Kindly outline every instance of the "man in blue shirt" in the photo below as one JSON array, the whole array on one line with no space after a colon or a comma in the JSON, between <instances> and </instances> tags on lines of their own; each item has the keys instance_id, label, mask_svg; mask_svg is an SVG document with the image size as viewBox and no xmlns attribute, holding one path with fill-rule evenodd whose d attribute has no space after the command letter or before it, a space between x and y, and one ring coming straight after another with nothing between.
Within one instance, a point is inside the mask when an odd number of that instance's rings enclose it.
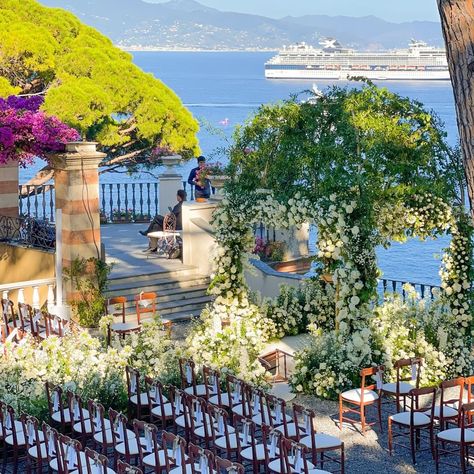
<instances>
[{"instance_id":1,"label":"man in blue shirt","mask_svg":"<svg viewBox=\"0 0 474 474\"><path fill-rule=\"evenodd\" d=\"M201 197L204 198L209 198L211 193L210 184L210 180L206 179L205 187L198 184L196 175L199 170L205 167L205 157L200 155L197 159L198 165L197 167L192 169L189 175L188 179L188 183L195 186L195 198Z\"/></svg>"}]
</instances>

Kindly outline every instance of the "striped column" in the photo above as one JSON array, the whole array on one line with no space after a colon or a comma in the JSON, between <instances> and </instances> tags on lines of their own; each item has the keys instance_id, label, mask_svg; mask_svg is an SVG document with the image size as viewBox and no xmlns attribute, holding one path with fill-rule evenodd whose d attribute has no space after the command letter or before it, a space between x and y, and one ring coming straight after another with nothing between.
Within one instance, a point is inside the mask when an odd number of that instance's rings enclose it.
<instances>
[{"instance_id":1,"label":"striped column","mask_svg":"<svg viewBox=\"0 0 474 474\"><path fill-rule=\"evenodd\" d=\"M18 217L19 213L19 169L18 162L11 162L5 165L0 165L0 216L5 216Z\"/></svg>"},{"instance_id":2,"label":"striped column","mask_svg":"<svg viewBox=\"0 0 474 474\"><path fill-rule=\"evenodd\" d=\"M96 143L82 142L73 142L66 145L66 152L55 156L54 161L55 174L56 208L62 210L62 257L63 269L70 268L72 262L77 256L87 259L91 257L100 258L101 241L100 228L99 183L98 166L106 155L96 151ZM66 284L65 291L66 301L71 301L75 296L71 287Z\"/></svg>"}]
</instances>

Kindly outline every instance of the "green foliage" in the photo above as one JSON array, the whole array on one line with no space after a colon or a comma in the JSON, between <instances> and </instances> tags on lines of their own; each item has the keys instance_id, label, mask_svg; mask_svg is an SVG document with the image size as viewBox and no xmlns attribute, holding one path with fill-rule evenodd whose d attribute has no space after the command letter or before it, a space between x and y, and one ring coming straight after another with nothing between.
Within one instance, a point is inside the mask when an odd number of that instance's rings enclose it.
<instances>
[{"instance_id":1,"label":"green foliage","mask_svg":"<svg viewBox=\"0 0 474 474\"><path fill-rule=\"evenodd\" d=\"M107 288L107 280L112 267L101 260L96 258L92 258L86 259L77 257L73 261L70 268L65 270L66 277L69 278L75 290L79 293L79 298L71 303L78 319L79 324L84 327L93 328L98 327L101 317L104 316L106 300L104 294Z\"/></svg>"},{"instance_id":2,"label":"green foliage","mask_svg":"<svg viewBox=\"0 0 474 474\"><path fill-rule=\"evenodd\" d=\"M365 83L360 87L331 87L322 95L300 103L296 98L276 104L262 106L256 115L236 131L234 144L230 150L234 176L234 189L247 190L266 187L283 197L294 195L297 190L309 193L315 199L335 193L342 195L356 188L363 190L363 195L368 201L382 200L397 192L409 193L415 188L419 191L426 190L453 199L458 185L460 164L445 143L446 134L438 117L425 109L421 103L400 96L370 83Z\"/></svg>"},{"instance_id":3,"label":"green foliage","mask_svg":"<svg viewBox=\"0 0 474 474\"><path fill-rule=\"evenodd\" d=\"M133 168L138 163L153 166L152 149L157 144L189 158L199 152L196 135L199 125L176 95L165 85L133 64L131 55L113 46L111 41L92 28L83 24L73 15L63 10L43 7L36 0L3 0L0 5L0 96L15 93L45 93L44 110L79 130L85 139L99 141L109 160L125 155L124 163Z\"/></svg>"}]
</instances>

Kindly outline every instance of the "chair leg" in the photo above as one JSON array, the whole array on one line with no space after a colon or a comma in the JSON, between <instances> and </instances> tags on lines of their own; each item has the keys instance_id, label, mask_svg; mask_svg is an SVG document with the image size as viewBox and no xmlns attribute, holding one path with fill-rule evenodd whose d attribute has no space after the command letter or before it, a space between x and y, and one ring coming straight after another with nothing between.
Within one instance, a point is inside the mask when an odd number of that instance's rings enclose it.
<instances>
[{"instance_id":1,"label":"chair leg","mask_svg":"<svg viewBox=\"0 0 474 474\"><path fill-rule=\"evenodd\" d=\"M342 432L343 411L343 406L342 397L343 396L339 395L339 428Z\"/></svg>"},{"instance_id":2,"label":"chair leg","mask_svg":"<svg viewBox=\"0 0 474 474\"><path fill-rule=\"evenodd\" d=\"M360 405L360 414L362 429L362 435L365 436L366 421L365 418L365 409L364 405Z\"/></svg>"},{"instance_id":3,"label":"chair leg","mask_svg":"<svg viewBox=\"0 0 474 474\"><path fill-rule=\"evenodd\" d=\"M439 472L439 440L437 436L434 445L434 454L435 466L436 474L440 473Z\"/></svg>"},{"instance_id":4,"label":"chair leg","mask_svg":"<svg viewBox=\"0 0 474 474\"><path fill-rule=\"evenodd\" d=\"M435 459L436 453L436 449L434 439L434 430L432 425L430 428L430 443L432 455L433 459Z\"/></svg>"},{"instance_id":5,"label":"chair leg","mask_svg":"<svg viewBox=\"0 0 474 474\"><path fill-rule=\"evenodd\" d=\"M461 468L461 472L464 474L467 472L466 467L466 458L464 450L464 446L461 442L460 449L460 454Z\"/></svg>"},{"instance_id":6,"label":"chair leg","mask_svg":"<svg viewBox=\"0 0 474 474\"><path fill-rule=\"evenodd\" d=\"M341 448L341 455L340 459L341 463L341 474L344 474L345 470L345 452L344 443L342 443Z\"/></svg>"},{"instance_id":7,"label":"chair leg","mask_svg":"<svg viewBox=\"0 0 474 474\"><path fill-rule=\"evenodd\" d=\"M382 433L383 431L382 419L381 402L381 397L379 397L377 402L378 418L380 429Z\"/></svg>"},{"instance_id":8,"label":"chair leg","mask_svg":"<svg viewBox=\"0 0 474 474\"><path fill-rule=\"evenodd\" d=\"M390 417L388 420L388 440L389 454L392 455L392 448L393 450L392 441L392 421Z\"/></svg>"},{"instance_id":9,"label":"chair leg","mask_svg":"<svg viewBox=\"0 0 474 474\"><path fill-rule=\"evenodd\" d=\"M415 436L415 430L414 428L410 426L410 444L412 460L414 465L416 464L416 455Z\"/></svg>"}]
</instances>

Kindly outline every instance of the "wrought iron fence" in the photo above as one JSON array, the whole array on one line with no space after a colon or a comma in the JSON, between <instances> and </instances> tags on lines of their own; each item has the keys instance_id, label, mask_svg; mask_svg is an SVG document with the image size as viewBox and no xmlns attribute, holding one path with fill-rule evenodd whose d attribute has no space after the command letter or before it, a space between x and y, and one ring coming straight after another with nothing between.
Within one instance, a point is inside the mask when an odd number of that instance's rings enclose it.
<instances>
[{"instance_id":1,"label":"wrought iron fence","mask_svg":"<svg viewBox=\"0 0 474 474\"><path fill-rule=\"evenodd\" d=\"M54 221L55 213L55 191L54 184L46 184L42 185L19 185L19 213L21 216L32 217L44 220Z\"/></svg>"},{"instance_id":2,"label":"wrought iron fence","mask_svg":"<svg viewBox=\"0 0 474 474\"><path fill-rule=\"evenodd\" d=\"M0 242L4 242L21 246L31 247L46 250L55 250L55 225L45 220L40 220L28 217L20 217L0 216Z\"/></svg>"},{"instance_id":3,"label":"wrought iron fence","mask_svg":"<svg viewBox=\"0 0 474 474\"><path fill-rule=\"evenodd\" d=\"M398 293L402 296L403 302L406 299L407 293L404 287L407 284L411 285L420 296L424 299L434 299L436 291L442 287L436 285L413 282L407 280L403 281L384 278L378 281L378 290L379 294L383 299L383 294L387 292Z\"/></svg>"}]
</instances>

